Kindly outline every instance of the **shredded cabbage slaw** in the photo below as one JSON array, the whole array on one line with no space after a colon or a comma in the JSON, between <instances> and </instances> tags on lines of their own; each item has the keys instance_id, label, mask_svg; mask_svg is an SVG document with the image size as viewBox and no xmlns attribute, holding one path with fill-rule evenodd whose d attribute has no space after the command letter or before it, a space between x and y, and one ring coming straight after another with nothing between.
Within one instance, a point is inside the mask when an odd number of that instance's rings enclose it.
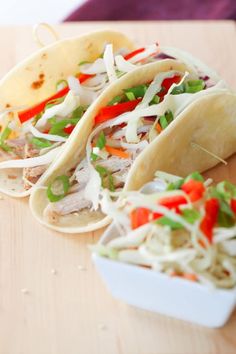
<instances>
[{"instance_id":1,"label":"shredded cabbage slaw","mask_svg":"<svg viewBox=\"0 0 236 354\"><path fill-rule=\"evenodd\" d=\"M121 192L119 200L114 201L114 194L105 189L101 203L103 212L113 218L114 225L117 229L119 236L112 239L106 243L99 243L95 246L91 246L92 250L102 256L119 261L146 267L167 274L171 277L179 277L211 286L221 288L231 288L236 287L236 186L224 181L214 186L209 185L210 180L205 181L200 174L194 173L184 179L161 172L157 172L154 180L143 187L141 191L131 192Z\"/></svg>"}]
</instances>

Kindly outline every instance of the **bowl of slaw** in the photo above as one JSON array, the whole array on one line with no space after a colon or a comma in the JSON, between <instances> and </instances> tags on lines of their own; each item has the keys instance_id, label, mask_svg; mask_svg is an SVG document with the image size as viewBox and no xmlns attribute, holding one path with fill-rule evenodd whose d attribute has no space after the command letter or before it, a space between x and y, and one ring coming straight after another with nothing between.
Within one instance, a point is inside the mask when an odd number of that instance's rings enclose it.
<instances>
[{"instance_id":1,"label":"bowl of slaw","mask_svg":"<svg viewBox=\"0 0 236 354\"><path fill-rule=\"evenodd\" d=\"M122 192L119 198L108 191L104 193L101 203L103 210L113 218L113 222L103 235L98 244L91 246L95 265L113 296L131 305L150 311L213 328L221 327L226 323L234 309L236 304L236 187L232 184L226 181L213 185L209 179L205 181L201 175L196 172L185 178L181 178L158 171L154 180L146 185L139 192Z\"/></svg>"}]
</instances>

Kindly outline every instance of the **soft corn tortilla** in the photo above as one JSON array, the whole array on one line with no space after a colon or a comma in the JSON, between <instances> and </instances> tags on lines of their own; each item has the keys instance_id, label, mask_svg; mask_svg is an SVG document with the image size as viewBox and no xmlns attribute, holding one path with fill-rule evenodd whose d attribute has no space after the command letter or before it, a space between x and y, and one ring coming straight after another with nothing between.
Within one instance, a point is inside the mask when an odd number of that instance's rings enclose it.
<instances>
[{"instance_id":1,"label":"soft corn tortilla","mask_svg":"<svg viewBox=\"0 0 236 354\"><path fill-rule=\"evenodd\" d=\"M41 180L37 188L35 188L30 198L30 206L33 214L39 222L50 228L61 232L72 233L76 233L92 231L107 225L111 220L99 211L90 211L86 209L76 213L59 217L58 223L49 223L44 217L44 211L49 203L46 193L47 186L58 176L64 174L81 161L85 153L85 148L88 137L93 129L94 119L101 108L107 105L112 98L122 93L122 90L152 81L158 73L171 70L175 70L183 72L191 70L186 65L177 61L175 61L169 59L151 64L141 67L126 75L110 86L87 111L80 123L73 132L66 144L58 160L52 164ZM172 173L183 175L177 167L183 156L175 154L178 149L177 137L180 131L185 136L190 137L192 126L199 127L202 134L205 137L213 131L215 127L203 124L206 115L212 116L211 105L206 105L208 98L206 93L202 93L204 98L200 99L196 104L192 104L170 124L162 134L155 139L138 157L133 164L128 176L125 189L135 189L140 187L144 183L152 179L153 173L157 170L156 166L159 160L168 163L166 157L165 149L173 148L171 159ZM199 164L202 163L202 154L194 151L196 156L194 162L186 172L187 173L193 169L199 169ZM226 117L225 124L230 124L231 109L226 107L224 111L224 104L221 111L222 117ZM212 166L218 162L205 155L206 160L203 168L205 169ZM213 96L211 102L215 102L219 98L221 102L222 97L221 93L217 96ZM231 153L223 149L222 153L223 157ZM202 115L197 114L199 110L194 107L201 107ZM166 136L165 144L159 146L159 141L163 141ZM220 89L218 91L227 92L227 89ZM183 121L189 122L187 126ZM198 135L195 140L198 142ZM188 160L191 161L191 155Z\"/></svg>"},{"instance_id":2,"label":"soft corn tortilla","mask_svg":"<svg viewBox=\"0 0 236 354\"><path fill-rule=\"evenodd\" d=\"M55 87L58 80L68 78L68 76L73 75L79 71L78 63L82 61L93 61L97 59L103 51L106 44L111 43L115 52L125 47L130 51L134 50L134 44L122 33L107 30L103 31L92 32L81 36L59 41L38 51L11 70L0 82L0 111L6 108L15 107L30 107L38 103L51 96L55 91ZM23 169L0 169L0 191L12 197L23 197L29 195L30 190L25 190L23 184L22 173Z\"/></svg>"}]
</instances>

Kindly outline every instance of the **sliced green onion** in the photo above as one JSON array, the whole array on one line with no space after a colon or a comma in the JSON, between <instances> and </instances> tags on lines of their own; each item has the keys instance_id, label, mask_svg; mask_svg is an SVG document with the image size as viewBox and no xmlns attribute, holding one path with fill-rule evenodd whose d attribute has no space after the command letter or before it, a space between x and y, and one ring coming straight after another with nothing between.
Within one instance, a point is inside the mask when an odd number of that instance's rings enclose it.
<instances>
[{"instance_id":1,"label":"sliced green onion","mask_svg":"<svg viewBox=\"0 0 236 354\"><path fill-rule=\"evenodd\" d=\"M219 226L224 227L230 227L235 224L235 219L234 214L229 203L232 197L234 198L235 192L235 186L226 181L223 182L219 183L218 182L217 186L209 188L209 189L208 193L210 197L218 198L220 206L218 217L218 222Z\"/></svg>"},{"instance_id":2,"label":"sliced green onion","mask_svg":"<svg viewBox=\"0 0 236 354\"><path fill-rule=\"evenodd\" d=\"M190 80L185 83L185 92L188 93L195 93L203 90L205 86L205 82L202 80Z\"/></svg>"},{"instance_id":3,"label":"sliced green onion","mask_svg":"<svg viewBox=\"0 0 236 354\"><path fill-rule=\"evenodd\" d=\"M171 110L167 110L165 114L165 116L168 122L168 124L172 122L174 118L173 115L172 111Z\"/></svg>"},{"instance_id":4,"label":"sliced green onion","mask_svg":"<svg viewBox=\"0 0 236 354\"><path fill-rule=\"evenodd\" d=\"M79 66L81 66L85 64L90 64L91 62L84 60L85 61L81 61L78 65Z\"/></svg>"},{"instance_id":5,"label":"sliced green onion","mask_svg":"<svg viewBox=\"0 0 236 354\"><path fill-rule=\"evenodd\" d=\"M124 96L115 96L108 104L108 106L111 106L117 103L120 103L122 101L123 97Z\"/></svg>"},{"instance_id":6,"label":"sliced green onion","mask_svg":"<svg viewBox=\"0 0 236 354\"><path fill-rule=\"evenodd\" d=\"M69 177L65 175L60 175L62 176L59 176L48 186L47 191L47 196L51 203L52 202L56 202L64 198L69 189L70 186L69 181Z\"/></svg>"},{"instance_id":7,"label":"sliced green onion","mask_svg":"<svg viewBox=\"0 0 236 354\"><path fill-rule=\"evenodd\" d=\"M119 78L125 74L124 72L117 70L115 70L117 78L118 77Z\"/></svg>"},{"instance_id":8,"label":"sliced green onion","mask_svg":"<svg viewBox=\"0 0 236 354\"><path fill-rule=\"evenodd\" d=\"M173 220L165 216L162 217L155 221L158 224L164 226L168 226L173 230L182 229L183 227L180 223Z\"/></svg>"},{"instance_id":9,"label":"sliced green onion","mask_svg":"<svg viewBox=\"0 0 236 354\"><path fill-rule=\"evenodd\" d=\"M174 120L173 114L170 110L169 110L165 112L165 115L161 116L159 119L160 124L163 130L164 129L173 121L173 118Z\"/></svg>"},{"instance_id":10,"label":"sliced green onion","mask_svg":"<svg viewBox=\"0 0 236 354\"><path fill-rule=\"evenodd\" d=\"M36 147L40 149L45 148L52 146L52 143L48 140L41 138L39 138L33 137L31 141L32 144L36 146Z\"/></svg>"},{"instance_id":11,"label":"sliced green onion","mask_svg":"<svg viewBox=\"0 0 236 354\"><path fill-rule=\"evenodd\" d=\"M68 84L66 80L62 79L63 80L59 80L56 84L56 89L57 91L63 88L68 86Z\"/></svg>"},{"instance_id":12,"label":"sliced green onion","mask_svg":"<svg viewBox=\"0 0 236 354\"><path fill-rule=\"evenodd\" d=\"M185 180L183 179L181 179L175 182L172 182L168 185L166 190L168 191L172 190L176 190L180 189L183 184Z\"/></svg>"},{"instance_id":13,"label":"sliced green onion","mask_svg":"<svg viewBox=\"0 0 236 354\"><path fill-rule=\"evenodd\" d=\"M95 168L96 170L99 174L102 181L102 184L103 188L107 188L111 191L113 191L115 190L113 177L107 169L102 166L98 165ZM106 177L107 179L107 181L106 181ZM108 182L109 183L105 183L107 182Z\"/></svg>"},{"instance_id":14,"label":"sliced green onion","mask_svg":"<svg viewBox=\"0 0 236 354\"><path fill-rule=\"evenodd\" d=\"M175 87L174 87L171 93L173 95L181 94L185 92L185 84L183 83L179 85Z\"/></svg>"},{"instance_id":15,"label":"sliced green onion","mask_svg":"<svg viewBox=\"0 0 236 354\"><path fill-rule=\"evenodd\" d=\"M11 149L12 148L8 146L5 142L5 140L7 140L12 131L7 125L1 134L0 137L0 148L1 148L5 151L10 151Z\"/></svg>"},{"instance_id":16,"label":"sliced green onion","mask_svg":"<svg viewBox=\"0 0 236 354\"><path fill-rule=\"evenodd\" d=\"M216 190L220 193L223 198L229 201L231 198L235 198L236 196L236 187L234 185L227 181L221 181L223 182L218 183L216 187Z\"/></svg>"},{"instance_id":17,"label":"sliced green onion","mask_svg":"<svg viewBox=\"0 0 236 354\"><path fill-rule=\"evenodd\" d=\"M106 139L105 135L103 131L101 131L98 137L96 144L97 147L101 150L105 147L106 143Z\"/></svg>"},{"instance_id":18,"label":"sliced green onion","mask_svg":"<svg viewBox=\"0 0 236 354\"><path fill-rule=\"evenodd\" d=\"M174 88L171 93L173 95L187 93L195 93L200 91L204 89L205 87L205 82L202 80L191 80L174 87Z\"/></svg>"},{"instance_id":19,"label":"sliced green onion","mask_svg":"<svg viewBox=\"0 0 236 354\"><path fill-rule=\"evenodd\" d=\"M112 175L110 173L108 176L108 187L110 191L114 192L115 191L114 180Z\"/></svg>"},{"instance_id":20,"label":"sliced green onion","mask_svg":"<svg viewBox=\"0 0 236 354\"><path fill-rule=\"evenodd\" d=\"M160 97L156 95L155 95L152 100L151 99L150 105L157 104L160 102Z\"/></svg>"},{"instance_id":21,"label":"sliced green onion","mask_svg":"<svg viewBox=\"0 0 236 354\"><path fill-rule=\"evenodd\" d=\"M86 109L82 106L80 106L76 108L72 113L71 118L74 119L79 119L81 118L83 114Z\"/></svg>"},{"instance_id":22,"label":"sliced green onion","mask_svg":"<svg viewBox=\"0 0 236 354\"><path fill-rule=\"evenodd\" d=\"M194 172L192 173L186 177L184 181L186 182L190 180L194 180L204 182L204 179L202 175L198 172Z\"/></svg>"},{"instance_id":23,"label":"sliced green onion","mask_svg":"<svg viewBox=\"0 0 236 354\"><path fill-rule=\"evenodd\" d=\"M129 101L132 101L136 99L136 98L133 92L127 92L125 93Z\"/></svg>"},{"instance_id":24,"label":"sliced green onion","mask_svg":"<svg viewBox=\"0 0 236 354\"><path fill-rule=\"evenodd\" d=\"M231 217L235 217L234 216L233 212L231 208L226 201L222 200L220 200L220 210L225 214L226 214Z\"/></svg>"},{"instance_id":25,"label":"sliced green onion","mask_svg":"<svg viewBox=\"0 0 236 354\"><path fill-rule=\"evenodd\" d=\"M127 97L129 98L130 97L126 94L128 94L132 93L134 97L132 100L133 100L137 98L143 97L144 96L147 89L147 86L145 85L139 85L137 86L132 88L124 89L124 91Z\"/></svg>"},{"instance_id":26,"label":"sliced green onion","mask_svg":"<svg viewBox=\"0 0 236 354\"><path fill-rule=\"evenodd\" d=\"M220 227L232 227L235 223L235 219L231 216L224 212L220 209L219 211L218 218L218 223Z\"/></svg>"},{"instance_id":27,"label":"sliced green onion","mask_svg":"<svg viewBox=\"0 0 236 354\"><path fill-rule=\"evenodd\" d=\"M95 168L96 170L102 178L108 174L109 174L109 171L107 169L102 166L98 165L97 164Z\"/></svg>"},{"instance_id":28,"label":"sliced green onion","mask_svg":"<svg viewBox=\"0 0 236 354\"><path fill-rule=\"evenodd\" d=\"M165 115L161 116L160 115L159 121L162 129L164 129L168 126L168 122L165 116Z\"/></svg>"},{"instance_id":29,"label":"sliced green onion","mask_svg":"<svg viewBox=\"0 0 236 354\"><path fill-rule=\"evenodd\" d=\"M164 226L168 226L173 230L182 229L183 227L183 225L179 222L177 222L168 217L164 216L154 221L158 224ZM181 215L185 221L191 224L192 224L200 218L200 214L197 210L193 209L184 209L181 211L182 215Z\"/></svg>"},{"instance_id":30,"label":"sliced green onion","mask_svg":"<svg viewBox=\"0 0 236 354\"><path fill-rule=\"evenodd\" d=\"M97 160L99 156L96 154L92 152L91 151L91 155L90 156L92 161L96 161Z\"/></svg>"},{"instance_id":31,"label":"sliced green onion","mask_svg":"<svg viewBox=\"0 0 236 354\"><path fill-rule=\"evenodd\" d=\"M71 124L72 125L76 125L78 122L79 118L64 119L60 121L56 122L58 121L55 122L55 117L54 117L49 120L50 124L51 122L51 127L49 131L49 134L61 136L65 137L69 135L63 130L66 126Z\"/></svg>"},{"instance_id":32,"label":"sliced green onion","mask_svg":"<svg viewBox=\"0 0 236 354\"><path fill-rule=\"evenodd\" d=\"M189 209L185 208L187 209L182 209L181 213L183 218L189 223L192 224L200 218L200 212L198 210L194 209Z\"/></svg>"}]
</instances>

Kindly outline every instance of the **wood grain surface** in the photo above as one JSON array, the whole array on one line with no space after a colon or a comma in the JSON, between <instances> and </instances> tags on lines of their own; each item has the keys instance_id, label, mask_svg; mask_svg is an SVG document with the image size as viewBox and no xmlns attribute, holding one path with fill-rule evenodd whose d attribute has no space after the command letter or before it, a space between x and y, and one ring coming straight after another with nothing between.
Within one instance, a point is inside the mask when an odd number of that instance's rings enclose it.
<instances>
[{"instance_id":1,"label":"wood grain surface","mask_svg":"<svg viewBox=\"0 0 236 354\"><path fill-rule=\"evenodd\" d=\"M236 312L224 329L212 330L134 308L112 298L93 267L87 245L97 240L102 231L80 235L63 235L45 229L32 218L26 200L12 200L4 197L0 201L0 354L219 354L232 354L236 352ZM158 42L164 45L177 46L189 51L217 70L232 87L236 90L236 53L235 49L236 29L234 22L128 22L118 23L86 23L62 25L57 27L58 32L62 38L76 35L99 28L110 28L120 30L129 35L139 44ZM0 75L2 76L15 64L38 48L32 38L32 27L0 27ZM225 177L236 183L236 158L232 157L227 166L219 166L206 174L219 180ZM44 38L48 43L52 38Z\"/></svg>"}]
</instances>

